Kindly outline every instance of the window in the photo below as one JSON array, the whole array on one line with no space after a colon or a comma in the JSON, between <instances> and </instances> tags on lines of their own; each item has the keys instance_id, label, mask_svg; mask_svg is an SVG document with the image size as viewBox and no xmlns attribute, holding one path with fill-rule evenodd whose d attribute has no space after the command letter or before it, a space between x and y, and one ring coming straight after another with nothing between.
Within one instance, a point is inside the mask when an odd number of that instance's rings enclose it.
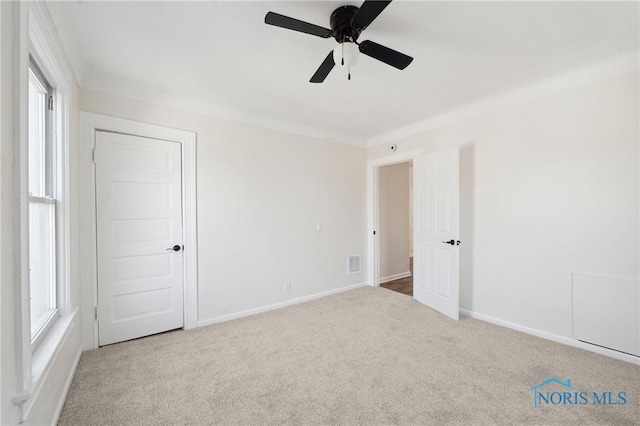
<instances>
[{"instance_id":1,"label":"window","mask_svg":"<svg viewBox=\"0 0 640 426\"><path fill-rule=\"evenodd\" d=\"M30 315L32 345L35 349L58 316L56 266L56 187L55 183L56 169L56 159L53 126L53 106L54 92L35 62L31 58L29 70L29 90L28 113L29 136L28 157L29 219Z\"/></svg>"}]
</instances>

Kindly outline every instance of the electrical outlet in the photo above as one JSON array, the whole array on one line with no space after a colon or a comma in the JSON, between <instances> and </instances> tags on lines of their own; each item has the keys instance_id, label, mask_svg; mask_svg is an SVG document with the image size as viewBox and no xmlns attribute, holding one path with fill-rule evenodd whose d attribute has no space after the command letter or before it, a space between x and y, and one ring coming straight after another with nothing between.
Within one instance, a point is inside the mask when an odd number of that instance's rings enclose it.
<instances>
[{"instance_id":1,"label":"electrical outlet","mask_svg":"<svg viewBox=\"0 0 640 426\"><path fill-rule=\"evenodd\" d=\"M285 281L284 284L284 292L290 292L291 288L291 284L290 281Z\"/></svg>"}]
</instances>

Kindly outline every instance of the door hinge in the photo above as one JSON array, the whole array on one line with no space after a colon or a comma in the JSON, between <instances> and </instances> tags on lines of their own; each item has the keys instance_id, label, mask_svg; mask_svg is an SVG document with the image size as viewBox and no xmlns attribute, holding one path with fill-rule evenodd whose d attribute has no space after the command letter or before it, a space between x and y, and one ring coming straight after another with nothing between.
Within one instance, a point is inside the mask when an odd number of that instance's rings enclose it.
<instances>
[{"instance_id":1,"label":"door hinge","mask_svg":"<svg viewBox=\"0 0 640 426\"><path fill-rule=\"evenodd\" d=\"M98 307L96 306L94 310L95 314L95 320L98 321Z\"/></svg>"},{"instance_id":2,"label":"door hinge","mask_svg":"<svg viewBox=\"0 0 640 426\"><path fill-rule=\"evenodd\" d=\"M49 96L48 101L48 105L47 107L49 111L53 111L54 107L53 96Z\"/></svg>"}]
</instances>

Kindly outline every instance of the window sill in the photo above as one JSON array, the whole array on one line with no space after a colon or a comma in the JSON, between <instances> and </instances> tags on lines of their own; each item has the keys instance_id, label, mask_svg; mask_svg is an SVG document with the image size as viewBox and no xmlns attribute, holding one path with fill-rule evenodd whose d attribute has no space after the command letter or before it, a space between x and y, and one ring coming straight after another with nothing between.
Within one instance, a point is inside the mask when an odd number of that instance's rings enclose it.
<instances>
[{"instance_id":1,"label":"window sill","mask_svg":"<svg viewBox=\"0 0 640 426\"><path fill-rule=\"evenodd\" d=\"M60 316L44 338L39 346L32 355L31 360L31 376L30 385L26 390L18 392L14 398L14 404L20 407L20 423L24 422L28 417L38 398L38 396L45 383L55 361L77 322L78 312L77 307L74 311Z\"/></svg>"},{"instance_id":2,"label":"window sill","mask_svg":"<svg viewBox=\"0 0 640 426\"><path fill-rule=\"evenodd\" d=\"M74 325L75 318L78 314L78 309L75 309L72 313L61 314L33 354L32 359L32 367L31 371L32 375L32 389L30 401L27 404L32 401L39 391L47 374L52 362L55 358L64 344Z\"/></svg>"}]
</instances>

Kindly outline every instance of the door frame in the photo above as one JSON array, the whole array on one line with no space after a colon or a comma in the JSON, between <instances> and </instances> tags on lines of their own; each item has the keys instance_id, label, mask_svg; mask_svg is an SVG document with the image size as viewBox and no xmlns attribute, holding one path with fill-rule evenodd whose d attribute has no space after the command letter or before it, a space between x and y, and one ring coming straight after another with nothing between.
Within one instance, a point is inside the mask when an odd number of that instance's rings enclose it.
<instances>
[{"instance_id":1,"label":"door frame","mask_svg":"<svg viewBox=\"0 0 640 426\"><path fill-rule=\"evenodd\" d=\"M184 258L183 279L184 296L183 301L183 329L190 329L198 326L197 257L196 162L196 133L177 129L81 111L80 116L80 162L88 166L82 176L90 176L85 183L79 183L81 198L88 201L79 207L85 213L78 216L89 231L79 237L83 243L80 247L86 247L87 253L80 253L80 257L83 261L80 267L81 282L82 344L84 350L94 349L98 347L98 323L96 319L97 296L98 292L97 263L96 176L96 169L94 159L94 152L96 144L96 131L107 131L181 143L182 175L182 227L185 249L183 253Z\"/></svg>"},{"instance_id":2,"label":"door frame","mask_svg":"<svg viewBox=\"0 0 640 426\"><path fill-rule=\"evenodd\" d=\"M402 163L410 161L424 154L423 148L395 154L367 161L367 282L369 286L375 287L379 286L380 262L379 256L380 254L378 233L379 227L379 168L384 166Z\"/></svg>"}]
</instances>

